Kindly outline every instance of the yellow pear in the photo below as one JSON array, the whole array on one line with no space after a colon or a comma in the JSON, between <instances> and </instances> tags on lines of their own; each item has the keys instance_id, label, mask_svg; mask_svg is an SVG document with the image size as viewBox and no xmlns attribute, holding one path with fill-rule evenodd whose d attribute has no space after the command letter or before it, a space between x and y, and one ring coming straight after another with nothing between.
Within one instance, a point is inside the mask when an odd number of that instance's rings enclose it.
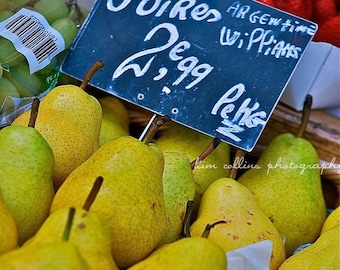
<instances>
[{"instance_id":1,"label":"yellow pear","mask_svg":"<svg viewBox=\"0 0 340 270\"><path fill-rule=\"evenodd\" d=\"M122 102L117 98L111 95L98 98L102 108L102 121L100 135L100 145L102 145L108 141L117 137L129 135L129 116L128 111Z\"/></svg>"},{"instance_id":2,"label":"yellow pear","mask_svg":"<svg viewBox=\"0 0 340 270\"><path fill-rule=\"evenodd\" d=\"M66 270L91 270L84 258L80 254L77 248L74 244L67 242L53 242L45 245L19 248L0 256L0 269L3 270L59 270L61 269Z\"/></svg>"},{"instance_id":3,"label":"yellow pear","mask_svg":"<svg viewBox=\"0 0 340 270\"><path fill-rule=\"evenodd\" d=\"M308 118L308 111L311 101L306 100L301 127L297 136L290 133L283 133L274 138L261 155L256 163L256 167L251 168L239 177L238 182L246 186L254 195L260 207L266 215L270 218L277 229L285 238L286 253L289 256L300 246L307 243L314 242L319 235L326 216L326 207L322 189L320 173L320 167L318 155L315 149L311 143L301 137L302 132L305 128Z\"/></svg>"},{"instance_id":4,"label":"yellow pear","mask_svg":"<svg viewBox=\"0 0 340 270\"><path fill-rule=\"evenodd\" d=\"M106 270L114 270L118 269L113 259L111 251L111 241L110 232L106 221L97 213L91 211L87 211L79 207L75 207L75 214L72 228L70 233L69 242L74 244L77 247L80 254L87 262L91 269ZM24 244L24 246L39 246L54 242L61 241L61 237L63 233L63 229L60 225L66 223L69 207L63 207L54 212L49 216L35 235Z\"/></svg>"},{"instance_id":5,"label":"yellow pear","mask_svg":"<svg viewBox=\"0 0 340 270\"><path fill-rule=\"evenodd\" d=\"M227 270L227 259L224 250L217 244L207 238L209 232L205 230L202 236L186 237L164 245L160 247L153 252L145 259L132 266L127 270L152 270L156 269L163 270L169 269L170 270L174 269L189 270L195 269L196 270L207 270L211 269L218 270ZM209 230L211 229L209 224L205 227L209 227Z\"/></svg>"},{"instance_id":6,"label":"yellow pear","mask_svg":"<svg viewBox=\"0 0 340 270\"><path fill-rule=\"evenodd\" d=\"M68 212L68 218L66 224L66 228L62 223L64 231L61 240L35 246L22 246L16 249L6 253L0 256L0 269L3 270L57 270L61 269L66 270L91 270L85 259L80 254L76 245L68 241L70 230L73 220L74 212L74 208L70 208Z\"/></svg>"},{"instance_id":7,"label":"yellow pear","mask_svg":"<svg viewBox=\"0 0 340 270\"><path fill-rule=\"evenodd\" d=\"M12 250L16 248L18 243L18 234L16 225L10 211L2 197L1 188L0 189L0 221L1 219L0 226L0 256L4 253Z\"/></svg>"},{"instance_id":8,"label":"yellow pear","mask_svg":"<svg viewBox=\"0 0 340 270\"><path fill-rule=\"evenodd\" d=\"M81 206L92 186L93 180L100 174L105 180L90 210L100 214L107 220L112 238L111 247L114 260L119 268L126 268L146 257L157 245L164 234L166 223L166 216L162 178L164 166L164 157L162 152L146 138L142 140L129 136L122 136L108 142L102 146L86 161L70 174L55 195L51 207L51 213L64 206Z\"/></svg>"},{"instance_id":9,"label":"yellow pear","mask_svg":"<svg viewBox=\"0 0 340 270\"><path fill-rule=\"evenodd\" d=\"M52 149L55 157L55 161L53 171L53 182L56 190L67 176L71 172L84 161L85 156L83 154L79 155L79 151L83 149L86 154L86 158L88 158L89 154L93 152L92 146L84 136L78 136L83 130L78 127L72 116L67 112L57 111L50 109L45 109L43 114L38 114L35 127L46 140ZM22 126L27 124L30 112L27 111L12 122L12 126Z\"/></svg>"},{"instance_id":10,"label":"yellow pear","mask_svg":"<svg viewBox=\"0 0 340 270\"><path fill-rule=\"evenodd\" d=\"M339 224L340 224L340 206L339 206L333 210L328 216L325 221L322 227L320 234L322 234L331 228Z\"/></svg>"},{"instance_id":11,"label":"yellow pear","mask_svg":"<svg viewBox=\"0 0 340 270\"><path fill-rule=\"evenodd\" d=\"M340 262L339 257L339 245L340 241L339 236L340 230L340 226L339 224L326 231L311 245L304 248L291 256L280 266L279 270L292 270L301 269L316 270L325 269L329 270L333 269L335 270L339 269Z\"/></svg>"},{"instance_id":12,"label":"yellow pear","mask_svg":"<svg viewBox=\"0 0 340 270\"><path fill-rule=\"evenodd\" d=\"M54 88L41 100L39 116L36 124L36 128L51 145L55 155L55 165L53 179L55 188L58 188L72 171L91 156L99 147L99 139L102 115L102 110L100 104L97 99L84 91L88 81L95 71L104 65L100 62L95 64L86 76L80 87L73 85L61 85ZM20 115L13 121L12 125L27 125L30 110L24 113ZM55 121L55 117L59 118L64 117L63 121ZM58 116L50 118L54 114ZM55 132L50 132L52 128Z\"/></svg>"},{"instance_id":13,"label":"yellow pear","mask_svg":"<svg viewBox=\"0 0 340 270\"><path fill-rule=\"evenodd\" d=\"M200 235L206 224L211 224L220 221L225 221L216 225L210 233L208 238L222 247L225 252L233 250L264 240L271 240L273 248L270 263L270 269L276 269L282 264L285 259L285 248L281 236L273 224L260 208L255 198L248 189L233 179L229 178L219 178L212 183L203 194L197 218L190 227L190 231L192 236Z\"/></svg>"},{"instance_id":14,"label":"yellow pear","mask_svg":"<svg viewBox=\"0 0 340 270\"><path fill-rule=\"evenodd\" d=\"M111 249L111 240L110 231L107 223L101 215L89 210L95 198L97 192L98 192L103 179L99 176L95 182L94 186L83 206L84 207L74 207L75 211L68 241L77 246L79 252L86 261L92 270L114 270L118 269L113 259ZM25 243L24 246L39 246L59 241L62 241L62 237L64 232L63 224L66 224L70 211L69 207L63 207L52 213L44 222L36 234Z\"/></svg>"}]
</instances>

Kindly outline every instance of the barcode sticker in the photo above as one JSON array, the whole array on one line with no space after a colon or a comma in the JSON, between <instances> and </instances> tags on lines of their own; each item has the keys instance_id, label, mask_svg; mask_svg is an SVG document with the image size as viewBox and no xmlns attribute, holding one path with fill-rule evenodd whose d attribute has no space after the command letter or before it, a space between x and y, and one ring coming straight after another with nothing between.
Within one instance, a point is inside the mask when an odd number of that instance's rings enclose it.
<instances>
[{"instance_id":1,"label":"barcode sticker","mask_svg":"<svg viewBox=\"0 0 340 270\"><path fill-rule=\"evenodd\" d=\"M40 13L24 8L23 8L12 16L0 23L0 35L12 42L17 51L23 54L27 60L30 68L30 72L33 73L43 68L49 64L54 57L65 49L65 45L63 37L58 31L51 27L45 18Z\"/></svg>"}]
</instances>

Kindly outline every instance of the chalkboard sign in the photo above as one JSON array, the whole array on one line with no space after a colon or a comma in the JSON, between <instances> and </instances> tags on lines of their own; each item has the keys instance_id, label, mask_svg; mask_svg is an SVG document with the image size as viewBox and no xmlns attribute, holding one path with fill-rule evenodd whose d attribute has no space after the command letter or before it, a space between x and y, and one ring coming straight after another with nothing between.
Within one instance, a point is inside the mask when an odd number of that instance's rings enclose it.
<instances>
[{"instance_id":1,"label":"chalkboard sign","mask_svg":"<svg viewBox=\"0 0 340 270\"><path fill-rule=\"evenodd\" d=\"M255 145L293 72L317 29L317 25L311 22L254 1L247 0L235 1L231 0L209 1L181 0L177 1L143 0L139 1L123 0L118 1L102 0L95 3L62 67L63 72L80 80L94 62L101 59L105 62L105 67L95 74L90 83L97 88L140 106L158 114L169 115L172 120L211 136L216 137L240 149L251 151Z\"/></svg>"}]
</instances>

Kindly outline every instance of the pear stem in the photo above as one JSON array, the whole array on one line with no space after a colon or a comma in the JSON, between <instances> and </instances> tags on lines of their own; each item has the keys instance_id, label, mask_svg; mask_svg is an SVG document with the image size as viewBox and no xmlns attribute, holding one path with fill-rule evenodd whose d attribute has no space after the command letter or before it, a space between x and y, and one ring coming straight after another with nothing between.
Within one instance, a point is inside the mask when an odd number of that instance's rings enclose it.
<instances>
[{"instance_id":1,"label":"pear stem","mask_svg":"<svg viewBox=\"0 0 340 270\"><path fill-rule=\"evenodd\" d=\"M87 87L88 83L92 77L100 68L104 67L105 64L104 63L102 60L98 60L89 70L85 76L80 86L80 88L84 90Z\"/></svg>"},{"instance_id":2,"label":"pear stem","mask_svg":"<svg viewBox=\"0 0 340 270\"><path fill-rule=\"evenodd\" d=\"M239 166L236 165L240 163L238 161L242 159L245 155L245 151L240 149L237 149L233 160L233 165L230 172L229 178L235 180L236 178L237 173L238 169Z\"/></svg>"},{"instance_id":3,"label":"pear stem","mask_svg":"<svg viewBox=\"0 0 340 270\"><path fill-rule=\"evenodd\" d=\"M190 163L191 167L192 171L193 170L209 155L213 152L221 142L221 141L219 138L215 137L205 150L194 160Z\"/></svg>"},{"instance_id":4,"label":"pear stem","mask_svg":"<svg viewBox=\"0 0 340 270\"><path fill-rule=\"evenodd\" d=\"M309 95L306 95L303 107L301 121L298 131L297 135L295 135L299 138L301 138L303 135L306 129L309 119L311 109L312 105L312 96L308 94Z\"/></svg>"},{"instance_id":5,"label":"pear stem","mask_svg":"<svg viewBox=\"0 0 340 270\"><path fill-rule=\"evenodd\" d=\"M28 127L30 127L34 128L35 126L36 121L38 114L40 102L40 99L38 98L34 98L32 103L30 116L29 120Z\"/></svg>"},{"instance_id":6,"label":"pear stem","mask_svg":"<svg viewBox=\"0 0 340 270\"><path fill-rule=\"evenodd\" d=\"M75 208L74 207L70 207L69 212L68 218L67 221L64 232L62 238L63 241L68 241L71 230L72 225L74 217L75 212Z\"/></svg>"},{"instance_id":7,"label":"pear stem","mask_svg":"<svg viewBox=\"0 0 340 270\"><path fill-rule=\"evenodd\" d=\"M182 237L191 237L190 229L190 225L191 217L193 212L194 206L194 201L192 200L188 200L186 204L185 216L184 217L183 222L182 233Z\"/></svg>"},{"instance_id":8,"label":"pear stem","mask_svg":"<svg viewBox=\"0 0 340 270\"><path fill-rule=\"evenodd\" d=\"M95 181L92 187L90 192L85 201L82 208L87 211L89 211L91 206L93 203L95 199L98 194L104 180L102 176L98 176Z\"/></svg>"},{"instance_id":9,"label":"pear stem","mask_svg":"<svg viewBox=\"0 0 340 270\"><path fill-rule=\"evenodd\" d=\"M221 220L219 221L218 221L212 224L207 224L204 231L203 232L201 236L201 237L208 238L208 237L210 233L210 231L215 225L225 223L227 222L225 220Z\"/></svg>"},{"instance_id":10,"label":"pear stem","mask_svg":"<svg viewBox=\"0 0 340 270\"><path fill-rule=\"evenodd\" d=\"M153 138L156 133L162 125L166 122L171 120L169 116L165 115L166 116L159 116L153 115L153 116L150 120L139 139L141 141L146 144L149 144Z\"/></svg>"}]
</instances>

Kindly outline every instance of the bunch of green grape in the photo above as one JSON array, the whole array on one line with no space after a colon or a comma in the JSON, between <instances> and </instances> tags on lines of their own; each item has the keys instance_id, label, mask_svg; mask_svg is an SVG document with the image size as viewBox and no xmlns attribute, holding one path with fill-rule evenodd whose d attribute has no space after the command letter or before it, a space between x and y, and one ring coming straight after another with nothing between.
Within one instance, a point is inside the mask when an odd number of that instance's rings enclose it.
<instances>
[{"instance_id":1,"label":"bunch of green grape","mask_svg":"<svg viewBox=\"0 0 340 270\"><path fill-rule=\"evenodd\" d=\"M63 54L57 55L48 66L30 75L28 63L24 55L17 51L11 41L1 36L0 37L0 111L6 97L20 98L37 96L48 88L50 79L58 73L57 69L60 62L60 58ZM76 35L81 24L89 12L83 8L79 7L75 1L53 0L0 0L0 22L10 17L22 8L27 8L38 12L45 17L49 24L63 36L65 43L65 52L69 49Z\"/></svg>"}]
</instances>

